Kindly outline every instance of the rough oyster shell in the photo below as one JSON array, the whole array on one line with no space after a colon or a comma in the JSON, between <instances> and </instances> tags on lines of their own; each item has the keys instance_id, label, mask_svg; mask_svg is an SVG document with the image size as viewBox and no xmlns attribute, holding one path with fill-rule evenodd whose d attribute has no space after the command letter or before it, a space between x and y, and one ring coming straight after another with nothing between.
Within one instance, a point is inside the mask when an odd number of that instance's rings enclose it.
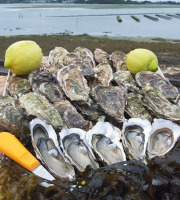
<instances>
[{"instance_id":1,"label":"rough oyster shell","mask_svg":"<svg viewBox=\"0 0 180 200\"><path fill-rule=\"evenodd\" d=\"M150 159L156 156L163 156L171 150L174 146L180 136L180 126L179 126L171 121L162 119L154 119L154 121L152 125L152 130L149 138L147 150L149 158Z\"/></svg>"},{"instance_id":2,"label":"rough oyster shell","mask_svg":"<svg viewBox=\"0 0 180 200\"><path fill-rule=\"evenodd\" d=\"M150 135L151 129L151 125L149 121L144 119L136 118L132 118L125 122L124 121L122 132L122 140L125 151L127 156L132 159L135 159L140 160L138 159L144 160L146 155L146 150L148 139Z\"/></svg>"},{"instance_id":3,"label":"rough oyster shell","mask_svg":"<svg viewBox=\"0 0 180 200\"><path fill-rule=\"evenodd\" d=\"M98 163L95 162L95 157L92 151L85 138L85 136L86 132L80 129L74 128L70 128L72 129L61 129L63 130L59 133L60 137L61 146L64 152L66 157L70 160L71 164L75 166L79 171L83 172L88 165L90 165L93 169L97 169L99 167Z\"/></svg>"},{"instance_id":4,"label":"rough oyster shell","mask_svg":"<svg viewBox=\"0 0 180 200\"><path fill-rule=\"evenodd\" d=\"M63 126L63 122L58 112L54 107L52 104L50 104L48 100L43 96L35 92L31 92L21 96L19 99L21 107L23 107L29 115L32 115L37 117L42 118L49 124L53 126L55 128L59 128L60 130Z\"/></svg>"},{"instance_id":5,"label":"rough oyster shell","mask_svg":"<svg viewBox=\"0 0 180 200\"><path fill-rule=\"evenodd\" d=\"M59 178L73 180L75 175L75 172L72 166L66 161L62 152L60 149L56 133L55 132L51 125L46 124L44 120L37 118L30 122L32 144L34 148L37 158L40 159L53 175Z\"/></svg>"},{"instance_id":6,"label":"rough oyster shell","mask_svg":"<svg viewBox=\"0 0 180 200\"><path fill-rule=\"evenodd\" d=\"M7 90L9 91L10 95L15 96L21 96L19 95L23 94L27 93L31 91L31 87L27 79L15 76L12 76L9 78Z\"/></svg>"},{"instance_id":7,"label":"rough oyster shell","mask_svg":"<svg viewBox=\"0 0 180 200\"><path fill-rule=\"evenodd\" d=\"M117 72L113 74L113 78L119 86L120 85L124 85L127 89L129 91L137 92L141 94L143 92L141 91L140 90L135 80L130 72L131 71L117 71Z\"/></svg>"},{"instance_id":8,"label":"rough oyster shell","mask_svg":"<svg viewBox=\"0 0 180 200\"><path fill-rule=\"evenodd\" d=\"M144 88L145 86L149 86L154 88L158 90L169 100L176 100L180 96L177 88L172 85L167 79L165 79L161 76L160 75L153 72L147 71L143 72L141 72L137 73L135 77L137 82L140 87Z\"/></svg>"},{"instance_id":9,"label":"rough oyster shell","mask_svg":"<svg viewBox=\"0 0 180 200\"><path fill-rule=\"evenodd\" d=\"M65 67L59 70L57 74L57 79L59 82L67 97L71 99L73 101L88 101L89 97L89 92L90 88L88 87L86 79L84 77L81 72L78 68L73 66L68 66L70 67Z\"/></svg>"},{"instance_id":10,"label":"rough oyster shell","mask_svg":"<svg viewBox=\"0 0 180 200\"><path fill-rule=\"evenodd\" d=\"M114 68L115 66L116 71L128 71L127 67L126 66L126 54L122 53L124 52L118 51L113 52L110 56L110 60L112 60L113 64Z\"/></svg>"},{"instance_id":11,"label":"rough oyster shell","mask_svg":"<svg viewBox=\"0 0 180 200\"><path fill-rule=\"evenodd\" d=\"M153 120L151 114L145 109L143 101L143 96L139 94L133 93L132 92L127 94L127 103L125 109L125 110L131 118L137 118L146 119L150 121L151 123Z\"/></svg>"},{"instance_id":12,"label":"rough oyster shell","mask_svg":"<svg viewBox=\"0 0 180 200\"><path fill-rule=\"evenodd\" d=\"M84 130L89 130L89 129L91 126L91 122L86 120L79 114L74 106L68 101L59 101L54 104L55 107L61 116L64 122L67 126L69 128L80 128Z\"/></svg>"},{"instance_id":13,"label":"rough oyster shell","mask_svg":"<svg viewBox=\"0 0 180 200\"><path fill-rule=\"evenodd\" d=\"M147 85L143 87L143 91L145 94L145 96L146 106L154 112L157 117L162 117L166 119L175 120L180 120L180 106L179 108L178 104L174 104L167 100L167 98L157 89Z\"/></svg>"},{"instance_id":14,"label":"rough oyster shell","mask_svg":"<svg viewBox=\"0 0 180 200\"><path fill-rule=\"evenodd\" d=\"M107 63L102 63L98 65L94 68L95 74L96 72L95 78L96 78L98 83L103 86L108 87L110 83L113 78L113 74L111 66Z\"/></svg>"},{"instance_id":15,"label":"rough oyster shell","mask_svg":"<svg viewBox=\"0 0 180 200\"><path fill-rule=\"evenodd\" d=\"M56 102L60 101L65 99L64 94L60 86L58 81L48 72L50 71L44 70L39 70L39 69L30 73L28 79L29 77L29 82L31 83L33 90L45 96L49 101L53 103Z\"/></svg>"},{"instance_id":16,"label":"rough oyster shell","mask_svg":"<svg viewBox=\"0 0 180 200\"><path fill-rule=\"evenodd\" d=\"M7 131L12 133L16 135L16 137L20 137L22 139L25 135L23 134L28 133L28 124L23 113L23 110L18 107L16 102L12 97L8 96L1 96L0 94L0 131Z\"/></svg>"},{"instance_id":17,"label":"rough oyster shell","mask_svg":"<svg viewBox=\"0 0 180 200\"><path fill-rule=\"evenodd\" d=\"M126 101L126 90L124 86L109 87L105 87L97 85L94 89L93 91L93 95L95 99L100 106L108 115L113 117L114 118L119 121L124 121L124 113Z\"/></svg>"},{"instance_id":18,"label":"rough oyster shell","mask_svg":"<svg viewBox=\"0 0 180 200\"><path fill-rule=\"evenodd\" d=\"M123 148L121 141L120 143L121 136L121 132L120 130L109 123L107 122L98 122L92 129L87 132L86 136L88 143L95 151L98 154L102 161L106 162L109 165L126 160L126 157Z\"/></svg>"},{"instance_id":19,"label":"rough oyster shell","mask_svg":"<svg viewBox=\"0 0 180 200\"><path fill-rule=\"evenodd\" d=\"M94 52L95 59L97 63L109 63L109 57L110 57L108 53L102 50L103 49L96 48Z\"/></svg>"}]
</instances>

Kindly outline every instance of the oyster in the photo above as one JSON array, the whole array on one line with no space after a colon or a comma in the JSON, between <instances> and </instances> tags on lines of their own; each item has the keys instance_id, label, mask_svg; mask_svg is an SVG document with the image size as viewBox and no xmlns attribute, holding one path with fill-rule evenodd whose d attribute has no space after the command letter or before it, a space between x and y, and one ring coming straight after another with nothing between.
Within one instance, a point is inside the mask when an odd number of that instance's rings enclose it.
<instances>
[{"instance_id":1,"label":"oyster","mask_svg":"<svg viewBox=\"0 0 180 200\"><path fill-rule=\"evenodd\" d=\"M113 52L110 56L110 60L112 60L113 64L114 68L115 66L116 71L128 71L127 67L126 66L126 54L122 53L124 52L118 51Z\"/></svg>"},{"instance_id":2,"label":"oyster","mask_svg":"<svg viewBox=\"0 0 180 200\"><path fill-rule=\"evenodd\" d=\"M44 120L36 118L37 119L33 119L30 123L31 134L32 144L34 148L37 158L40 159L53 175L59 178L73 180L75 175L75 172L73 168L65 159L62 152L61 151L58 143L57 136L54 130L51 125L46 124Z\"/></svg>"},{"instance_id":3,"label":"oyster","mask_svg":"<svg viewBox=\"0 0 180 200\"><path fill-rule=\"evenodd\" d=\"M110 83L113 78L113 74L111 66L107 63L102 63L98 65L94 68L95 73L96 73L95 77L97 80L97 81L100 85L108 87Z\"/></svg>"},{"instance_id":4,"label":"oyster","mask_svg":"<svg viewBox=\"0 0 180 200\"><path fill-rule=\"evenodd\" d=\"M92 129L87 132L86 136L88 143L95 151L98 154L102 161L103 161L109 165L126 160L126 157L123 148L121 141L120 143L121 136L121 132L120 130L109 123L107 122L98 122Z\"/></svg>"},{"instance_id":5,"label":"oyster","mask_svg":"<svg viewBox=\"0 0 180 200\"><path fill-rule=\"evenodd\" d=\"M157 117L162 117L166 119L175 120L180 120L180 106L179 108L178 104L174 104L167 100L167 98L157 89L153 87L147 85L143 87L143 91L145 94L145 103L149 110L150 108Z\"/></svg>"},{"instance_id":6,"label":"oyster","mask_svg":"<svg viewBox=\"0 0 180 200\"><path fill-rule=\"evenodd\" d=\"M28 128L28 123L24 116L23 111L17 104L17 103L12 97L8 96L0 96L0 132L7 131L12 133L18 137L22 139L27 136L24 134L28 134L29 129Z\"/></svg>"},{"instance_id":7,"label":"oyster","mask_svg":"<svg viewBox=\"0 0 180 200\"><path fill-rule=\"evenodd\" d=\"M53 103L56 102L60 101L65 99L64 94L64 93L61 88L58 82L49 72L50 71L45 70L41 70L37 69L39 70L34 71L29 74L29 82L31 83L33 90L40 94L44 95L49 101Z\"/></svg>"},{"instance_id":8,"label":"oyster","mask_svg":"<svg viewBox=\"0 0 180 200\"><path fill-rule=\"evenodd\" d=\"M177 88L172 85L167 79L165 79L158 74L148 71L144 71L146 72L141 72L137 73L135 77L137 82L140 87L144 88L145 86L149 86L154 88L158 90L169 100L172 101L172 100L176 101L179 97L180 96Z\"/></svg>"},{"instance_id":9,"label":"oyster","mask_svg":"<svg viewBox=\"0 0 180 200\"><path fill-rule=\"evenodd\" d=\"M92 151L85 138L85 136L86 132L80 129L74 128L70 128L72 129L61 129L63 130L59 133L60 137L61 146L64 152L66 157L70 159L71 164L75 166L79 171L83 172L88 165L90 165L93 169L97 169L99 167L98 163L95 162L95 157Z\"/></svg>"},{"instance_id":10,"label":"oyster","mask_svg":"<svg viewBox=\"0 0 180 200\"><path fill-rule=\"evenodd\" d=\"M135 80L132 75L129 71L117 71L117 72L113 74L113 78L119 86L120 85L124 85L127 89L129 91L137 92L141 94L142 92L139 88Z\"/></svg>"},{"instance_id":11,"label":"oyster","mask_svg":"<svg viewBox=\"0 0 180 200\"><path fill-rule=\"evenodd\" d=\"M109 54L101 49L97 48L96 48L94 52L95 59L97 63L109 63Z\"/></svg>"},{"instance_id":12,"label":"oyster","mask_svg":"<svg viewBox=\"0 0 180 200\"><path fill-rule=\"evenodd\" d=\"M110 116L114 118L119 121L124 121L124 113L126 101L126 90L124 86L109 87L105 87L97 85L94 89L93 91L93 95L96 101L105 112Z\"/></svg>"},{"instance_id":13,"label":"oyster","mask_svg":"<svg viewBox=\"0 0 180 200\"><path fill-rule=\"evenodd\" d=\"M64 122L67 126L69 128L80 128L88 131L91 126L91 122L86 120L79 114L74 106L68 101L59 101L54 104L55 107L61 116Z\"/></svg>"},{"instance_id":14,"label":"oyster","mask_svg":"<svg viewBox=\"0 0 180 200\"><path fill-rule=\"evenodd\" d=\"M144 107L143 96L139 94L136 94L131 92L127 94L127 103L125 109L125 110L131 118L137 118L146 119L150 121L150 122L154 121L152 119L152 117L148 110Z\"/></svg>"},{"instance_id":15,"label":"oyster","mask_svg":"<svg viewBox=\"0 0 180 200\"><path fill-rule=\"evenodd\" d=\"M48 57L50 65L58 67L61 67L59 62L59 58L63 55L65 55L69 53L65 48L61 47L55 47L55 49L51 51L50 51L49 55L49 59Z\"/></svg>"},{"instance_id":16,"label":"oyster","mask_svg":"<svg viewBox=\"0 0 180 200\"><path fill-rule=\"evenodd\" d=\"M138 159L144 160L146 155L146 150L148 139L150 135L151 129L151 125L149 121L144 119L136 118L132 118L125 122L124 121L122 132L122 140L125 151L127 156L131 159L135 159L140 160Z\"/></svg>"},{"instance_id":17,"label":"oyster","mask_svg":"<svg viewBox=\"0 0 180 200\"><path fill-rule=\"evenodd\" d=\"M50 104L48 100L43 96L35 92L31 92L21 96L19 99L21 107L23 107L29 115L32 115L37 117L42 118L49 124L53 126L55 128L59 128L60 130L63 126L63 122L58 112L52 104Z\"/></svg>"},{"instance_id":18,"label":"oyster","mask_svg":"<svg viewBox=\"0 0 180 200\"><path fill-rule=\"evenodd\" d=\"M163 156L171 150L174 146L180 136L180 126L179 126L171 121L162 119L154 119L154 121L152 125L152 129L148 143L147 151L148 153L149 159L150 159L156 156Z\"/></svg>"},{"instance_id":19,"label":"oyster","mask_svg":"<svg viewBox=\"0 0 180 200\"><path fill-rule=\"evenodd\" d=\"M19 95L23 94L27 93L31 91L31 87L27 79L15 76L12 76L9 78L7 90L9 91L10 95L15 96L21 96Z\"/></svg>"},{"instance_id":20,"label":"oyster","mask_svg":"<svg viewBox=\"0 0 180 200\"><path fill-rule=\"evenodd\" d=\"M89 92L90 88L88 87L86 79L84 77L81 72L78 68L73 66L68 66L70 67L65 67L59 70L57 74L57 79L59 82L67 97L71 99L73 101L88 101L89 97Z\"/></svg>"}]
</instances>

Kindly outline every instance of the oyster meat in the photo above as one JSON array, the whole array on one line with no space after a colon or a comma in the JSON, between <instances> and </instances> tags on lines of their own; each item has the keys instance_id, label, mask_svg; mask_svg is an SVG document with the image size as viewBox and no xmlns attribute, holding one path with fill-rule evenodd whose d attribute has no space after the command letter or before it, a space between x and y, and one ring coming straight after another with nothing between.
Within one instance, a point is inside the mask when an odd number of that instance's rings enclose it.
<instances>
[{"instance_id":1,"label":"oyster meat","mask_svg":"<svg viewBox=\"0 0 180 200\"><path fill-rule=\"evenodd\" d=\"M172 149L179 138L180 136L180 126L179 126L171 121L162 119L154 119L154 121L152 125L152 130L149 138L147 151L148 153L149 159L150 159L156 156L163 156L167 153Z\"/></svg>"},{"instance_id":2,"label":"oyster meat","mask_svg":"<svg viewBox=\"0 0 180 200\"><path fill-rule=\"evenodd\" d=\"M94 52L94 56L97 63L109 63L109 54L101 49L97 48L96 48Z\"/></svg>"},{"instance_id":3,"label":"oyster meat","mask_svg":"<svg viewBox=\"0 0 180 200\"><path fill-rule=\"evenodd\" d=\"M49 170L52 174L58 178L65 179L73 180L75 175L75 172L73 168L65 159L63 154L60 149L58 142L56 133L52 127L52 126L47 124L44 120L36 118L37 119L33 119L30 123L31 134L32 144L35 150L37 158L41 160L43 163Z\"/></svg>"},{"instance_id":4,"label":"oyster meat","mask_svg":"<svg viewBox=\"0 0 180 200\"><path fill-rule=\"evenodd\" d=\"M54 105L57 110L61 116L64 122L67 126L69 128L80 128L84 130L89 130L89 129L91 126L91 122L86 120L79 114L74 106L68 101L61 101L54 103Z\"/></svg>"},{"instance_id":5,"label":"oyster meat","mask_svg":"<svg viewBox=\"0 0 180 200\"><path fill-rule=\"evenodd\" d=\"M43 96L35 92L31 92L26 94L25 94L20 97L19 100L21 107L23 107L29 115L32 115L42 119L46 120L47 123L51 125L55 128L61 129L63 126L63 122L61 117L58 112L52 104L50 104L48 100Z\"/></svg>"},{"instance_id":6,"label":"oyster meat","mask_svg":"<svg viewBox=\"0 0 180 200\"><path fill-rule=\"evenodd\" d=\"M109 165L126 160L126 157L123 148L121 141L120 143L121 136L121 132L120 130L109 123L107 122L98 122L92 129L87 132L86 136L88 143L95 151L98 154L102 161L103 161Z\"/></svg>"},{"instance_id":7,"label":"oyster meat","mask_svg":"<svg viewBox=\"0 0 180 200\"><path fill-rule=\"evenodd\" d=\"M144 119L136 118L132 118L125 122L124 121L122 132L122 140L125 151L127 156L131 159L135 159L140 160L138 159L144 160L146 155L146 149L148 140L150 135L151 129L151 125L149 121Z\"/></svg>"},{"instance_id":8,"label":"oyster meat","mask_svg":"<svg viewBox=\"0 0 180 200\"><path fill-rule=\"evenodd\" d=\"M108 86L110 87L105 87L97 85L94 89L93 91L93 95L96 101L100 106L104 112L105 112L110 116L114 118L119 121L124 121L124 113L126 101L126 90L124 86L118 86L114 87Z\"/></svg>"},{"instance_id":9,"label":"oyster meat","mask_svg":"<svg viewBox=\"0 0 180 200\"><path fill-rule=\"evenodd\" d=\"M95 74L95 78L96 78L98 83L103 86L107 87L109 86L111 81L113 78L113 74L111 66L107 63L102 63L98 65L94 68Z\"/></svg>"},{"instance_id":10,"label":"oyster meat","mask_svg":"<svg viewBox=\"0 0 180 200\"><path fill-rule=\"evenodd\" d=\"M92 151L85 138L86 132L80 129L74 128L70 128L72 129L62 129L62 130L59 134L60 136L61 146L64 152L66 157L70 159L71 164L75 166L78 170L82 172L84 171L86 167L90 165L93 169L97 169L99 167L98 163L95 162L95 157Z\"/></svg>"},{"instance_id":11,"label":"oyster meat","mask_svg":"<svg viewBox=\"0 0 180 200\"><path fill-rule=\"evenodd\" d=\"M57 79L59 82L63 90L68 98L69 98L73 101L88 101L89 97L89 92L90 88L88 87L86 79L84 77L81 72L78 68L73 66L68 66L70 67L65 67L59 70L57 74Z\"/></svg>"},{"instance_id":12,"label":"oyster meat","mask_svg":"<svg viewBox=\"0 0 180 200\"><path fill-rule=\"evenodd\" d=\"M112 60L113 64L114 68L115 66L116 71L128 71L127 67L126 66L126 54L122 53L124 52L118 51L113 52L110 56L110 60Z\"/></svg>"}]
</instances>

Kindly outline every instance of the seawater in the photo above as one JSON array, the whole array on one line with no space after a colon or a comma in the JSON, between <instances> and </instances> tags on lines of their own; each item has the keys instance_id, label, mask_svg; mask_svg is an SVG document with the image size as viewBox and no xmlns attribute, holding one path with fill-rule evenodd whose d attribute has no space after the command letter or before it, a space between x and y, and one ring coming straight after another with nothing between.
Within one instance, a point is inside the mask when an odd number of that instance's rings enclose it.
<instances>
[{"instance_id":1,"label":"seawater","mask_svg":"<svg viewBox=\"0 0 180 200\"><path fill-rule=\"evenodd\" d=\"M162 19L160 17L158 22L146 18L142 15L137 14L144 13L154 13L171 14L180 13L180 7L168 8L135 8L101 9L94 9L86 7L86 8L72 6L68 8L64 7L52 6L50 4L44 8L31 4L31 6L24 4L0 4L0 36L21 35L29 35L33 34L37 35L46 34L69 34L73 35L86 34L94 36L101 36L105 35L113 37L154 37L174 39L180 39L180 19L174 18L170 20ZM142 21L137 22L130 17L134 14ZM122 23L119 23L116 18L116 14L121 16L122 20ZM89 15L107 15L112 14L108 16L86 16ZM150 14L150 15L155 17L155 14Z\"/></svg>"}]
</instances>

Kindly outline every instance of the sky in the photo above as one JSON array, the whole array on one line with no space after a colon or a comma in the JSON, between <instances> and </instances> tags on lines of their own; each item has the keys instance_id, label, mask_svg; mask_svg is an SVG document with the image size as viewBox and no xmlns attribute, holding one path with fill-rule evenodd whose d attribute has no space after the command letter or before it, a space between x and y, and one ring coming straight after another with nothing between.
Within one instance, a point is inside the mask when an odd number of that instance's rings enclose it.
<instances>
[{"instance_id":1,"label":"sky","mask_svg":"<svg viewBox=\"0 0 180 200\"><path fill-rule=\"evenodd\" d=\"M164 2L171 1L180 2L180 0L150 0L151 2L164 1ZM138 1L145 1L143 0L135 0Z\"/></svg>"}]
</instances>

